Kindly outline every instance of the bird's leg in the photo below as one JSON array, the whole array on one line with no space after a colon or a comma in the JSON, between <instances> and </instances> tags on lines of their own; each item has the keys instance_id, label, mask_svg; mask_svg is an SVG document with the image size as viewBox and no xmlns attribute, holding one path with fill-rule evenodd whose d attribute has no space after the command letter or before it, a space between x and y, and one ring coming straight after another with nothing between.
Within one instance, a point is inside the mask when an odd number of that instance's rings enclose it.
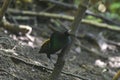
<instances>
[{"instance_id":1,"label":"bird's leg","mask_svg":"<svg viewBox=\"0 0 120 80\"><path fill-rule=\"evenodd\" d=\"M51 56L48 52L47 57L47 58L51 59Z\"/></svg>"},{"instance_id":2,"label":"bird's leg","mask_svg":"<svg viewBox=\"0 0 120 80\"><path fill-rule=\"evenodd\" d=\"M51 56L50 54L47 54L48 59L49 57L50 62L54 63L53 64L53 65L56 64L52 61Z\"/></svg>"}]
</instances>

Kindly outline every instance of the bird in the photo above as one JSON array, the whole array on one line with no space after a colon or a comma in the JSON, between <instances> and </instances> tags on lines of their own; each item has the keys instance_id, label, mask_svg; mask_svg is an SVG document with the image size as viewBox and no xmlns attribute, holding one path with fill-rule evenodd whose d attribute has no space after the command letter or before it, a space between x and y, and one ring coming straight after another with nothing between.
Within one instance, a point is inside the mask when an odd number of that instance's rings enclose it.
<instances>
[{"instance_id":1,"label":"bird","mask_svg":"<svg viewBox=\"0 0 120 80\"><path fill-rule=\"evenodd\" d=\"M54 54L60 50L61 50L66 46L69 44L71 39L69 34L68 31L64 31L66 32L61 33L63 32L54 32L51 34L50 39L47 39L42 45L39 51L39 53L46 53L47 55L47 59L48 57L51 61L51 54Z\"/></svg>"}]
</instances>

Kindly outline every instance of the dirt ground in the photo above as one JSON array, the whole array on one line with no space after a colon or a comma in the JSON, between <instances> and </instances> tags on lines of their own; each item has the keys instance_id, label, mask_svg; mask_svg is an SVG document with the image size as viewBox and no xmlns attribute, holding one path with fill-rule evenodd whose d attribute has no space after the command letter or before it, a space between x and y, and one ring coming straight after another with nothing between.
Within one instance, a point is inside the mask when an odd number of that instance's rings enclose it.
<instances>
[{"instance_id":1,"label":"dirt ground","mask_svg":"<svg viewBox=\"0 0 120 80\"><path fill-rule=\"evenodd\" d=\"M51 69L55 68L54 67L53 63L54 65L55 61L56 63L57 55L52 55L52 59L54 63L51 62L46 56L46 54L39 54L38 52L42 43L43 42L48 38L52 32L49 30L46 24L40 24L39 27L33 27L33 30L31 36L35 39L34 41L30 41L26 36L16 36L13 34L9 33L5 33L5 30L1 28L0 35L0 80L48 80L49 77L51 73L51 71L39 66L33 65L35 62L36 64L38 63L41 65ZM108 58L109 59L105 60L100 57L95 55L96 54L90 54L92 53L88 51L79 45L81 44L89 48L90 49L98 49L98 48L94 46L91 42L80 39L79 39L75 41L75 43L70 51L66 57L66 62L63 71L69 73L68 75L66 74L61 73L61 75L59 79L57 80L110 80L112 79L114 74L116 73L120 66L119 47L117 47L113 50L107 50L103 52L101 52L101 54L107 56ZM112 39L113 35L115 35L116 41L119 41L119 34L116 32L112 32L108 30L104 29L96 29L95 27L91 27L87 25L82 25L80 30L79 31L78 35L79 35L81 30L86 30L86 32L89 32L94 34L97 35L101 32L106 31L108 35L109 36L107 37ZM30 62L35 61L32 63ZM25 60L26 62L26 63L24 62Z\"/></svg>"}]
</instances>

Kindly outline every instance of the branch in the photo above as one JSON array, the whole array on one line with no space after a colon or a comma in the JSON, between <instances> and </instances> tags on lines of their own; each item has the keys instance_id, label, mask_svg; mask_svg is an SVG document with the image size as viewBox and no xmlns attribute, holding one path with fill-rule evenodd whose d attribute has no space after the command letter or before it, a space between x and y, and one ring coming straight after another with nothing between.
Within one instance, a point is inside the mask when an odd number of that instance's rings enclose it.
<instances>
[{"instance_id":1,"label":"branch","mask_svg":"<svg viewBox=\"0 0 120 80\"><path fill-rule=\"evenodd\" d=\"M0 23L2 19L9 5L12 0L5 0L3 4L1 9L0 10Z\"/></svg>"},{"instance_id":2,"label":"branch","mask_svg":"<svg viewBox=\"0 0 120 80\"><path fill-rule=\"evenodd\" d=\"M72 38L72 42L62 50L62 51L58 56L57 63L56 61L55 67L52 74L51 73L50 80L57 80L60 74L60 73L62 70L64 66L65 62L65 56L68 52L69 54L70 49L72 46L74 42L75 38ZM84 15L87 8L87 7L89 0L81 0L81 4L79 6L77 13L73 22L71 26L72 29L71 34L72 32L75 36L78 30L79 24L80 23L82 18Z\"/></svg>"},{"instance_id":3,"label":"branch","mask_svg":"<svg viewBox=\"0 0 120 80\"><path fill-rule=\"evenodd\" d=\"M11 58L12 60L15 60L15 62L19 63L19 62L21 62L29 66L34 66L34 68L40 69L39 70L44 70L44 71L53 71L53 69L51 69L41 64L40 62L38 62L31 59L25 58L25 57L23 57L17 54L14 50L9 50L9 49L0 49L0 54ZM69 76L76 77L76 78L82 79L82 80L91 80L79 75L73 74L72 73L64 72L63 70L61 73ZM22 80L25 80L25 79L20 78L20 77L14 74L9 73L10 74L15 77ZM3 69L0 69L0 72L2 70L6 72L6 70ZM8 72L7 72L8 73Z\"/></svg>"},{"instance_id":4,"label":"branch","mask_svg":"<svg viewBox=\"0 0 120 80\"><path fill-rule=\"evenodd\" d=\"M20 34L24 35L28 33L29 35L32 31L32 28L30 26L24 25L13 24L8 22L5 18L6 17L4 17L0 25L5 29L12 33L17 34L15 35L20 35Z\"/></svg>"},{"instance_id":5,"label":"branch","mask_svg":"<svg viewBox=\"0 0 120 80\"><path fill-rule=\"evenodd\" d=\"M74 19L74 17L65 15L61 14L63 15L59 14L52 13L42 12L37 12L27 11L23 11L12 9L8 9L8 12L16 14L26 15L33 16L42 16L52 18L63 19L71 21L75 20ZM81 23L82 22L84 24L94 25L90 27L94 27L103 28L106 29L120 32L120 27L118 26L111 25L103 23L99 23L91 20L82 19Z\"/></svg>"},{"instance_id":6,"label":"branch","mask_svg":"<svg viewBox=\"0 0 120 80\"><path fill-rule=\"evenodd\" d=\"M9 23L5 18L6 17L3 17L9 5L12 0L5 0L3 4L1 9L0 10L0 26L4 27L5 29L13 33L18 34L20 33L25 34L27 33L30 34L32 30L32 28L28 26L22 25L18 25Z\"/></svg>"},{"instance_id":7,"label":"branch","mask_svg":"<svg viewBox=\"0 0 120 80\"><path fill-rule=\"evenodd\" d=\"M31 33L32 29L31 27L23 25L18 25L9 23L5 18L6 17L3 18L4 15L9 5L12 0L5 0L1 9L0 10L0 25L6 29L7 30L13 33L17 34L22 33L24 35L28 33L29 35Z\"/></svg>"},{"instance_id":8,"label":"branch","mask_svg":"<svg viewBox=\"0 0 120 80\"><path fill-rule=\"evenodd\" d=\"M64 8L77 10L78 9L77 6L71 5L73 4L64 3L59 1L51 0L40 0L38 1L43 1L47 3L48 3L48 2L56 5Z\"/></svg>"},{"instance_id":9,"label":"branch","mask_svg":"<svg viewBox=\"0 0 120 80\"><path fill-rule=\"evenodd\" d=\"M118 72L114 75L112 80L118 80L120 77L120 70L118 70Z\"/></svg>"},{"instance_id":10,"label":"branch","mask_svg":"<svg viewBox=\"0 0 120 80\"><path fill-rule=\"evenodd\" d=\"M108 60L108 56L106 55L101 54L99 51L97 51L90 49L87 47L83 45L80 45L80 47L91 53L91 55L98 57L104 60L104 61L107 60Z\"/></svg>"},{"instance_id":11,"label":"branch","mask_svg":"<svg viewBox=\"0 0 120 80\"><path fill-rule=\"evenodd\" d=\"M38 1L43 1L47 3L48 3L48 2L56 5L57 6L64 7L62 8L68 9L77 10L78 8L78 7L73 5L73 4L66 3L58 1L50 0L40 0ZM110 24L111 24L115 25L120 26L120 23L118 23L114 21L111 19L107 18L100 14L95 14L95 13L88 10L87 9L85 13L87 14L85 15L90 15L101 19Z\"/></svg>"}]
</instances>

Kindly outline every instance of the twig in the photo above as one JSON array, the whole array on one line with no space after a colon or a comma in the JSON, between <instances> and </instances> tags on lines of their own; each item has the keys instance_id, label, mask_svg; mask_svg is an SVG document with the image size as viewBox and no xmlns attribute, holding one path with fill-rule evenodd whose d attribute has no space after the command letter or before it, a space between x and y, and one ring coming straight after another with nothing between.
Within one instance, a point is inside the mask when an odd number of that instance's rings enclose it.
<instances>
[{"instance_id":1,"label":"twig","mask_svg":"<svg viewBox=\"0 0 120 80\"><path fill-rule=\"evenodd\" d=\"M77 10L77 6L72 5L67 3L59 2L61 1L49 0L38 0L41 1L48 2L56 5L61 7L65 8L69 9L67 8Z\"/></svg>"},{"instance_id":2,"label":"twig","mask_svg":"<svg viewBox=\"0 0 120 80\"><path fill-rule=\"evenodd\" d=\"M3 71L12 76L18 80L28 80L23 78L22 78L17 75L13 73L11 73L4 69L0 69L0 71Z\"/></svg>"},{"instance_id":3,"label":"twig","mask_svg":"<svg viewBox=\"0 0 120 80\"><path fill-rule=\"evenodd\" d=\"M34 66L34 68L35 68L46 71L53 71L53 69L51 69L45 66L38 62L31 59L26 58L19 55L15 55L18 53L14 52L14 50L4 49L0 49L0 54L14 59L18 62L21 62L25 64L30 66ZM62 71L61 73L66 75L78 78L84 80L91 80L89 79L88 79L82 76L70 73ZM0 68L0 70L1 70L1 69ZM24 79L23 78L23 80L24 80Z\"/></svg>"},{"instance_id":4,"label":"twig","mask_svg":"<svg viewBox=\"0 0 120 80\"><path fill-rule=\"evenodd\" d=\"M18 14L24 15L35 16L41 16L48 17L52 18L63 19L71 21L75 20L74 19L74 17L70 16L57 14L53 13L41 12L37 12L27 11L23 11L12 9L8 9L8 12ZM94 27L103 28L106 29L120 32L120 27L118 26L111 25L103 23L99 23L91 20L82 19L81 23L82 22L84 24L94 25L90 27Z\"/></svg>"},{"instance_id":5,"label":"twig","mask_svg":"<svg viewBox=\"0 0 120 80\"><path fill-rule=\"evenodd\" d=\"M21 35L19 34L23 35L30 34L32 32L32 28L30 26L24 25L19 25L11 23L8 22L5 18L6 17L4 17L0 25L7 30L12 33L16 34L17 35Z\"/></svg>"},{"instance_id":6,"label":"twig","mask_svg":"<svg viewBox=\"0 0 120 80\"><path fill-rule=\"evenodd\" d=\"M112 80L118 80L120 77L120 71L119 69L115 75L114 75Z\"/></svg>"},{"instance_id":7,"label":"twig","mask_svg":"<svg viewBox=\"0 0 120 80\"><path fill-rule=\"evenodd\" d=\"M3 4L1 9L0 10L0 23L2 19L9 5L12 0L5 0Z\"/></svg>"},{"instance_id":8,"label":"twig","mask_svg":"<svg viewBox=\"0 0 120 80\"><path fill-rule=\"evenodd\" d=\"M3 17L9 5L12 0L5 0L3 4L1 9L0 10L0 25L6 29L12 32L12 33L19 34L20 32L24 34L29 33L31 33L32 29L31 27L21 25L11 24L4 18L6 17Z\"/></svg>"},{"instance_id":9,"label":"twig","mask_svg":"<svg viewBox=\"0 0 120 80\"><path fill-rule=\"evenodd\" d=\"M56 5L67 9L77 10L78 8L78 7L73 5L73 4L64 3L59 1L49 0L38 0L41 1L48 2ZM115 25L120 26L120 24L112 20L105 17L100 14L96 14L88 10L87 9L85 13L88 15L94 16L101 19L110 24L111 24Z\"/></svg>"},{"instance_id":10,"label":"twig","mask_svg":"<svg viewBox=\"0 0 120 80\"><path fill-rule=\"evenodd\" d=\"M116 46L120 47L120 42L113 42L115 41L105 39L106 42L110 44L116 45Z\"/></svg>"},{"instance_id":11,"label":"twig","mask_svg":"<svg viewBox=\"0 0 120 80\"><path fill-rule=\"evenodd\" d=\"M70 76L71 76L84 80L92 80L87 78L86 78L82 76L70 73L66 72L61 71L63 72L60 73Z\"/></svg>"},{"instance_id":12,"label":"twig","mask_svg":"<svg viewBox=\"0 0 120 80\"><path fill-rule=\"evenodd\" d=\"M101 19L107 23L113 25L120 26L120 23L118 23L109 18L107 18L100 14L96 14L92 12L87 10L86 13L88 15L90 15Z\"/></svg>"},{"instance_id":13,"label":"twig","mask_svg":"<svg viewBox=\"0 0 120 80\"><path fill-rule=\"evenodd\" d=\"M60 74L60 73L62 70L65 63L65 56L68 52L69 54L70 49L74 42L75 38L72 38L72 42L64 48L60 54L58 56L57 63L56 61L55 67L52 74L51 73L50 80L57 80ZM71 26L72 30L71 31L71 34L72 32L75 36L78 30L79 24L80 23L82 18L84 15L85 11L86 11L89 0L81 0L81 4L79 6L77 13L73 22Z\"/></svg>"},{"instance_id":14,"label":"twig","mask_svg":"<svg viewBox=\"0 0 120 80\"><path fill-rule=\"evenodd\" d=\"M108 60L108 57L104 55L103 55L99 52L94 50L88 49L90 48L83 46L85 45L80 45L80 47L91 53L93 55L99 57L104 60Z\"/></svg>"}]
</instances>

